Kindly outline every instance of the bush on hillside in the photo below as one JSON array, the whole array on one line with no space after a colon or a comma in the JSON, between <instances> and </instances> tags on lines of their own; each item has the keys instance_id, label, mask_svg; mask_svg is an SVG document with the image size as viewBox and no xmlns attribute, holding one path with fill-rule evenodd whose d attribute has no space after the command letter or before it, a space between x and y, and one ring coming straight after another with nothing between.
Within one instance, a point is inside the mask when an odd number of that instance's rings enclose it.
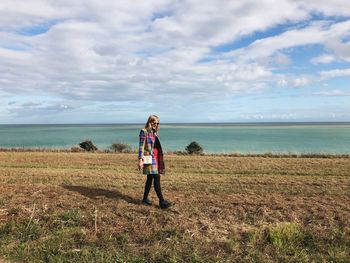
<instances>
[{"instance_id":1,"label":"bush on hillside","mask_svg":"<svg viewBox=\"0 0 350 263\"><path fill-rule=\"evenodd\" d=\"M70 150L72 152L80 152L84 151L81 147L77 146L72 146Z\"/></svg>"},{"instance_id":2,"label":"bush on hillside","mask_svg":"<svg viewBox=\"0 0 350 263\"><path fill-rule=\"evenodd\" d=\"M131 151L131 147L129 145L121 143L113 143L110 147L110 149L114 152L118 152L120 153L125 152L129 152Z\"/></svg>"},{"instance_id":3,"label":"bush on hillside","mask_svg":"<svg viewBox=\"0 0 350 263\"><path fill-rule=\"evenodd\" d=\"M85 150L90 152L91 151L95 151L99 149L93 144L94 143L90 140L86 140L82 142L79 145L81 148Z\"/></svg>"},{"instance_id":4,"label":"bush on hillside","mask_svg":"<svg viewBox=\"0 0 350 263\"><path fill-rule=\"evenodd\" d=\"M185 149L188 154L202 154L203 152L203 148L195 141L194 141L190 143Z\"/></svg>"}]
</instances>

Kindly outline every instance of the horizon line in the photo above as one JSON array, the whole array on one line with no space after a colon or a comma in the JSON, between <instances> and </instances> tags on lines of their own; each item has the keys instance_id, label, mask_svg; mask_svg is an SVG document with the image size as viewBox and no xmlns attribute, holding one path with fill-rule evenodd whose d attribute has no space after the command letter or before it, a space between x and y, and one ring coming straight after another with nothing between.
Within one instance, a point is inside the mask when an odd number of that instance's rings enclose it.
<instances>
[{"instance_id":1,"label":"horizon line","mask_svg":"<svg viewBox=\"0 0 350 263\"><path fill-rule=\"evenodd\" d=\"M229 122L165 122L160 124L165 125L173 125L184 124L182 125L191 124L199 125L202 124L350 124L350 121L267 121L245 122L237 122L231 121L233 122L227 121ZM82 123L75 123L71 122L73 123L0 123L0 125L12 125L16 126L16 125L20 126L21 125L144 125L144 122L122 122L116 123L118 122L102 123L88 123L90 122Z\"/></svg>"}]
</instances>

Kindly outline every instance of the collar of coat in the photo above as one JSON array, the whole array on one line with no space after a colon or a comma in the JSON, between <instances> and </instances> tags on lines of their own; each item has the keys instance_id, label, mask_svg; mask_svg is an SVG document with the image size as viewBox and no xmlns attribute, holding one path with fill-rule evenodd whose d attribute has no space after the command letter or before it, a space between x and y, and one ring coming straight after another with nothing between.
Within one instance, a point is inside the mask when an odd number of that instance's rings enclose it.
<instances>
[{"instance_id":1,"label":"collar of coat","mask_svg":"<svg viewBox=\"0 0 350 263\"><path fill-rule=\"evenodd\" d=\"M155 136L158 137L158 133L156 132L151 131L153 130L149 130L145 128L143 130L147 132L145 133L151 133Z\"/></svg>"}]
</instances>

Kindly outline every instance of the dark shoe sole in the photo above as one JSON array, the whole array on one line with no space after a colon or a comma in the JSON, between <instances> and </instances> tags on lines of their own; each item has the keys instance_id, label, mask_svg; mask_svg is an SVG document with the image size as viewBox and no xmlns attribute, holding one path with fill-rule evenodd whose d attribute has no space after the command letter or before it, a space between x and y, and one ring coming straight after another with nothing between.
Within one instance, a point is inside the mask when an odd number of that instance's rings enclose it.
<instances>
[{"instance_id":1,"label":"dark shoe sole","mask_svg":"<svg viewBox=\"0 0 350 263\"><path fill-rule=\"evenodd\" d=\"M142 204L150 206L152 205L152 202L148 201L142 201Z\"/></svg>"},{"instance_id":2,"label":"dark shoe sole","mask_svg":"<svg viewBox=\"0 0 350 263\"><path fill-rule=\"evenodd\" d=\"M162 209L166 209L170 207L171 207L171 203L167 203L163 205L160 205L161 210Z\"/></svg>"}]
</instances>

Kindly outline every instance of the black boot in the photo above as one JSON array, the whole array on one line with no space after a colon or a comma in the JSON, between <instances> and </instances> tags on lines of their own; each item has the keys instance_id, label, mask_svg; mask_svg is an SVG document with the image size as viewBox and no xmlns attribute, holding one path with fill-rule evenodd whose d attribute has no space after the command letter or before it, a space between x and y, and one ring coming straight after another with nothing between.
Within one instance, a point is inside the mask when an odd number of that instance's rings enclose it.
<instances>
[{"instance_id":1,"label":"black boot","mask_svg":"<svg viewBox=\"0 0 350 263\"><path fill-rule=\"evenodd\" d=\"M152 205L152 202L147 198L145 199L143 199L142 202L143 204L148 205Z\"/></svg>"},{"instance_id":2,"label":"black boot","mask_svg":"<svg viewBox=\"0 0 350 263\"><path fill-rule=\"evenodd\" d=\"M159 205L161 209L166 209L170 207L171 205L171 203L165 200L161 201L160 200Z\"/></svg>"},{"instance_id":3,"label":"black boot","mask_svg":"<svg viewBox=\"0 0 350 263\"><path fill-rule=\"evenodd\" d=\"M163 197L161 189L160 180L160 175L154 175L154 187L159 200L159 205L161 209L166 209L170 207L171 205L171 203L165 200Z\"/></svg>"},{"instance_id":4,"label":"black boot","mask_svg":"<svg viewBox=\"0 0 350 263\"><path fill-rule=\"evenodd\" d=\"M152 203L148 198L149 193L151 188L153 179L153 175L149 175L151 174L147 175L147 179L145 185L144 191L144 195L142 201L142 203L148 205L152 205Z\"/></svg>"}]
</instances>

